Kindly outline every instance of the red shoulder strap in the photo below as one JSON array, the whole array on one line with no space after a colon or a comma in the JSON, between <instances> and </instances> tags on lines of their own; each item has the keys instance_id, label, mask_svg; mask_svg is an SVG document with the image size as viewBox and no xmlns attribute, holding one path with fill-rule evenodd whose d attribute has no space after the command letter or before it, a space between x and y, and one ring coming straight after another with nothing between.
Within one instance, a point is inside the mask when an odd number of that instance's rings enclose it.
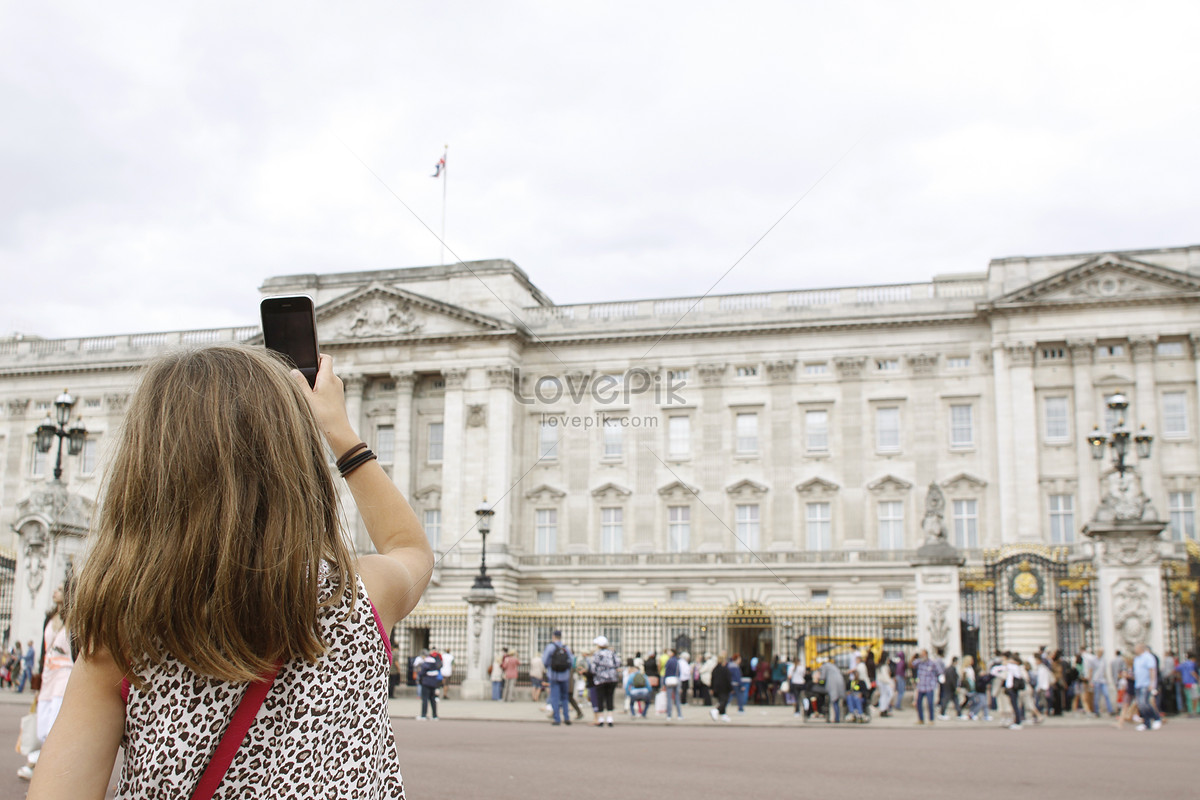
<instances>
[{"instance_id":1,"label":"red shoulder strap","mask_svg":"<svg viewBox=\"0 0 1200 800\"><path fill-rule=\"evenodd\" d=\"M275 669L262 675L259 680L249 685L196 788L192 794L192 800L210 800L221 782L263 703L278 674L281 665L276 665Z\"/></svg>"}]
</instances>

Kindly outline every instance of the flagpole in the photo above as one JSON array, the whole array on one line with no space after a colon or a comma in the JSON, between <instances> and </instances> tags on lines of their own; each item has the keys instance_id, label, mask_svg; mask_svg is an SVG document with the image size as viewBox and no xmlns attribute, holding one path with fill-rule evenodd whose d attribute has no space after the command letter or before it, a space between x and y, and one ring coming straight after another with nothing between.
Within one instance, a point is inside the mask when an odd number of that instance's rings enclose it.
<instances>
[{"instance_id":1,"label":"flagpole","mask_svg":"<svg viewBox=\"0 0 1200 800\"><path fill-rule=\"evenodd\" d=\"M446 157L448 154L448 143L444 147L442 179L443 183L442 225L441 232L440 263L444 266L445 231L446 215L446 200L448 177Z\"/></svg>"}]
</instances>

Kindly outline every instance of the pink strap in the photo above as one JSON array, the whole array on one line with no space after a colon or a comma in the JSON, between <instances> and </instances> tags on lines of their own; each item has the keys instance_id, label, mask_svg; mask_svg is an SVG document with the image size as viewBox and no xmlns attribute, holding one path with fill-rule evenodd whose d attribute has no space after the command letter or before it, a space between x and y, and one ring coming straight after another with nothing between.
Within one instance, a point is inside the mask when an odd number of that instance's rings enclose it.
<instances>
[{"instance_id":1,"label":"pink strap","mask_svg":"<svg viewBox=\"0 0 1200 800\"><path fill-rule=\"evenodd\" d=\"M393 654L391 641L380 616L373 602L369 601L376 624L385 645L390 662L392 659Z\"/></svg>"},{"instance_id":2,"label":"pink strap","mask_svg":"<svg viewBox=\"0 0 1200 800\"><path fill-rule=\"evenodd\" d=\"M277 676L281 665L276 665L274 670L261 676L260 680L249 685L192 796L192 800L210 800L214 794L246 736L254 720Z\"/></svg>"}]
</instances>

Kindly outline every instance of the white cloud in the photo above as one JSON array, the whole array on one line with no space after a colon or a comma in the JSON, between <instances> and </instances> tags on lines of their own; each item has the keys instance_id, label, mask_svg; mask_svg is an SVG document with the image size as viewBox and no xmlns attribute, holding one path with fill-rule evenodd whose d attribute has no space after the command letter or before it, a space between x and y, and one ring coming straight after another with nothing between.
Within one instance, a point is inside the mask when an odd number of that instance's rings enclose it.
<instances>
[{"instance_id":1,"label":"white cloud","mask_svg":"<svg viewBox=\"0 0 1200 800\"><path fill-rule=\"evenodd\" d=\"M0 329L64 336L253 323L257 286L269 275L435 264L439 243L337 142L339 136L436 231L441 223L441 183L428 177L444 143L450 143L448 240L463 259L511 257L558 302L702 293L861 135L859 145L718 288L733 291L927 279L938 272L983 270L992 256L1192 244L1200 203L1194 189L1200 62L1189 36L1200 16L1192 3L851 3L374 4L24 5L3 12L8 46L0 55L0 101L9 121L0 131Z\"/></svg>"}]
</instances>

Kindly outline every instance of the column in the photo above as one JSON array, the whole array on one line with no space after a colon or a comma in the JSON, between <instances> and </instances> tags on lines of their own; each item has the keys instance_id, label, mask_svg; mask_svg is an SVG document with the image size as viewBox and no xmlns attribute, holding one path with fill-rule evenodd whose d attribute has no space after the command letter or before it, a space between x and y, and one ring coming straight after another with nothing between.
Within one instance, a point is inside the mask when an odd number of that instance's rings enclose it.
<instances>
[{"instance_id":1,"label":"column","mask_svg":"<svg viewBox=\"0 0 1200 800\"><path fill-rule=\"evenodd\" d=\"M733 425L731 413L724 403L722 384L727 365L723 363L708 363L697 366L702 385L701 403L696 416L700 426L701 444L693 456L698 462L695 473L702 497L723 498L726 474L725 465L733 448L724 435ZM691 529L692 549L702 552L734 551L737 545L724 526L714 520L704 518L706 512L702 506L688 498L692 506ZM663 532L656 548L665 552L668 542L668 528L666 504L658 505L655 529ZM663 479L659 486L676 480L668 470L662 470Z\"/></svg>"},{"instance_id":2,"label":"column","mask_svg":"<svg viewBox=\"0 0 1200 800\"><path fill-rule=\"evenodd\" d=\"M760 548L772 550L793 550L794 546L795 472L796 454L792 445L794 436L793 421L797 412L792 389L792 380L796 361L776 361L766 365L771 384L771 401L765 415L764 428L760 433L760 446L765 464L763 473L771 482L772 492L768 497L759 497L763 528ZM769 438L761 434L767 434L769 424ZM767 503L771 506L768 514Z\"/></svg>"},{"instance_id":3,"label":"column","mask_svg":"<svg viewBox=\"0 0 1200 800\"><path fill-rule=\"evenodd\" d=\"M1196 378L1196 404L1189 410L1188 417L1188 425L1200 427L1200 330L1190 332L1189 338L1192 349L1194 361L1194 370ZM1161 513L1167 513L1165 510Z\"/></svg>"},{"instance_id":4,"label":"column","mask_svg":"<svg viewBox=\"0 0 1200 800\"><path fill-rule=\"evenodd\" d=\"M835 358L834 362L839 378L840 399L830 415L830 445L834 457L817 468L841 474L838 478L826 472L829 479L841 484L843 491L830 497L834 528L832 545L835 550L842 549L846 531L851 530L859 531L863 525L862 510L863 494L860 489L867 481L866 463L875 458L876 444L873 438L874 420L863 394L862 378L867 359L861 356ZM802 499L796 531L798 549L807 549L806 524L806 504ZM834 425L840 430L838 438L834 438ZM839 438L841 443L839 450L832 450Z\"/></svg>"},{"instance_id":5,"label":"column","mask_svg":"<svg viewBox=\"0 0 1200 800\"><path fill-rule=\"evenodd\" d=\"M1015 541L1042 542L1042 508L1038 480L1040 468L1040 456L1037 438L1036 411L1032 368L1034 348L1026 343L1007 347L1011 364L1010 381L1012 394L1013 434L1015 463L1020 465L1014 472L1014 488L1017 501Z\"/></svg>"},{"instance_id":6,"label":"column","mask_svg":"<svg viewBox=\"0 0 1200 800\"><path fill-rule=\"evenodd\" d=\"M960 563L914 563L916 578L917 633L918 648L927 649L931 655L942 649L946 663L956 656L961 657L961 616L959 582Z\"/></svg>"},{"instance_id":7,"label":"column","mask_svg":"<svg viewBox=\"0 0 1200 800\"><path fill-rule=\"evenodd\" d=\"M1142 425L1152 435L1158 435L1157 413L1158 409L1154 365L1156 340L1150 337L1133 337L1130 341L1135 371L1135 393L1132 416L1125 421L1136 437ZM1142 482L1143 491L1150 499L1160 518L1167 510L1167 496L1162 493L1161 464L1161 439L1158 447L1152 447L1150 459L1143 461L1137 458L1135 445L1131 440L1128 460L1136 462L1137 471Z\"/></svg>"},{"instance_id":8,"label":"column","mask_svg":"<svg viewBox=\"0 0 1200 800\"><path fill-rule=\"evenodd\" d=\"M464 399L463 390L467 374L466 368L451 368L442 371L445 384L443 404L443 455L441 472L442 496L442 530L448 547L466 532L475 521L473 512L481 498L464 498L462 490L462 472L465 461ZM472 534L472 541L479 541L479 534Z\"/></svg>"},{"instance_id":9,"label":"column","mask_svg":"<svg viewBox=\"0 0 1200 800\"><path fill-rule=\"evenodd\" d=\"M1136 644L1144 642L1158 654L1164 653L1168 637L1165 628L1167 618L1164 607L1160 543L1163 521L1125 521L1101 522L1093 520L1084 529L1084 533L1094 540L1095 587L1100 644L1110 656L1118 650L1128 654Z\"/></svg>"},{"instance_id":10,"label":"column","mask_svg":"<svg viewBox=\"0 0 1200 800\"><path fill-rule=\"evenodd\" d=\"M999 493L1000 543L1017 542L1017 521L1016 456L1014 434L1014 424L1008 353L1005 346L997 344L993 349L993 368L995 399L995 425L997 448L997 471L999 483ZM981 544L988 546L996 545L996 539L986 530L981 538Z\"/></svg>"},{"instance_id":11,"label":"column","mask_svg":"<svg viewBox=\"0 0 1200 800\"><path fill-rule=\"evenodd\" d=\"M412 477L415 463L412 410L413 392L415 384L415 375L410 371L392 372L391 377L395 384L396 396L394 423L394 446L393 481L409 501L413 492Z\"/></svg>"},{"instance_id":12,"label":"column","mask_svg":"<svg viewBox=\"0 0 1200 800\"><path fill-rule=\"evenodd\" d=\"M1091 368L1094 353L1095 339L1067 341L1071 352L1073 373L1074 417L1072 421L1077 467L1077 492L1075 513L1076 527L1094 513L1099 501L1098 489L1099 477L1096 463L1092 457L1087 439L1096 423Z\"/></svg>"},{"instance_id":13,"label":"column","mask_svg":"<svg viewBox=\"0 0 1200 800\"><path fill-rule=\"evenodd\" d=\"M340 503L351 528L351 538L357 553L374 553L374 547L363 525L350 492L344 480L338 479L335 482ZM349 374L342 376L348 421L355 432L362 438L364 433L362 413L362 402L365 380L362 375ZM332 453L332 459L338 459L342 453Z\"/></svg>"},{"instance_id":14,"label":"column","mask_svg":"<svg viewBox=\"0 0 1200 800\"><path fill-rule=\"evenodd\" d=\"M487 432L486 470L483 484L486 488L486 496L495 513L491 521L490 540L497 545L497 564L501 563L500 554L507 552L514 540L513 522L521 491L514 488L513 464L515 448L515 399L512 392L514 368L509 366L487 368L487 374L489 387L485 421Z\"/></svg>"},{"instance_id":15,"label":"column","mask_svg":"<svg viewBox=\"0 0 1200 800\"><path fill-rule=\"evenodd\" d=\"M495 650L495 627L497 598L494 591L489 589L474 589L464 597L468 604L468 644L466 675L460 689L463 700L485 700L490 698L491 690L489 677L486 672L492 661L492 656Z\"/></svg>"}]
</instances>

